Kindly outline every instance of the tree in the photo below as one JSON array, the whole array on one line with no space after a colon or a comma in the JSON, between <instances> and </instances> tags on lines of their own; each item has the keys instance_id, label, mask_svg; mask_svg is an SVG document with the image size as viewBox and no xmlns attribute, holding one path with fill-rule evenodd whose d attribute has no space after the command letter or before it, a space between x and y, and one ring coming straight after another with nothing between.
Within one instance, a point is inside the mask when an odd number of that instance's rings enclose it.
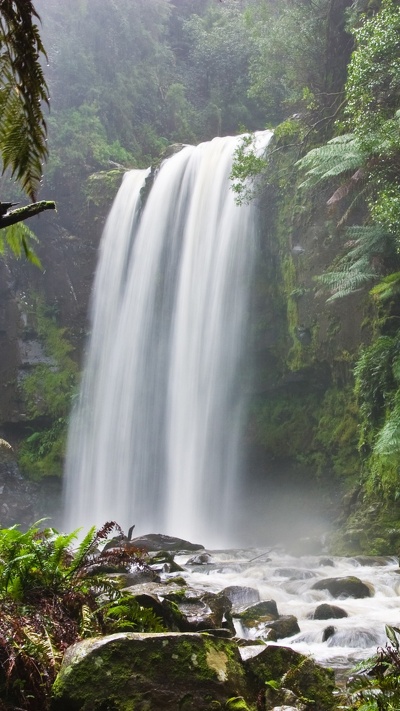
<instances>
[{"instance_id":1,"label":"tree","mask_svg":"<svg viewBox=\"0 0 400 711\"><path fill-rule=\"evenodd\" d=\"M0 152L4 171L8 170L31 200L35 201L42 176L42 164L47 157L46 126L43 109L49 103L46 83L40 62L40 58L46 58L46 53L41 40L37 23L39 17L31 0L0 0ZM42 201L11 211L12 203L6 202L0 203L0 228L9 227L45 210L55 208L55 203L47 201ZM29 256L29 251L25 233L21 237L24 252Z\"/></svg>"}]
</instances>

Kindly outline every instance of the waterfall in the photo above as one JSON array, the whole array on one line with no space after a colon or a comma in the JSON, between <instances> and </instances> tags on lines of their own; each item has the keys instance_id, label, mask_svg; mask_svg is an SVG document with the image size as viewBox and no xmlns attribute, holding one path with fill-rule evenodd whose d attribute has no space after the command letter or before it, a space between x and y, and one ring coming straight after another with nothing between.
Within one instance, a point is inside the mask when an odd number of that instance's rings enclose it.
<instances>
[{"instance_id":1,"label":"waterfall","mask_svg":"<svg viewBox=\"0 0 400 711\"><path fill-rule=\"evenodd\" d=\"M239 138L229 137L194 146L187 146L162 164L142 211L140 194L147 172L135 170L126 174L106 224L92 300L92 330L79 401L72 418L68 442L65 493L65 526L69 529L115 520L126 529L134 522L137 533L160 532L214 545L225 545L231 541L240 505L238 492L241 470L240 439L244 415L245 393L241 378L243 360L246 356L249 295L256 244L256 222L254 205L236 206L229 181L232 160ZM267 131L259 136L260 144L264 149L271 135Z\"/></svg>"}]
</instances>

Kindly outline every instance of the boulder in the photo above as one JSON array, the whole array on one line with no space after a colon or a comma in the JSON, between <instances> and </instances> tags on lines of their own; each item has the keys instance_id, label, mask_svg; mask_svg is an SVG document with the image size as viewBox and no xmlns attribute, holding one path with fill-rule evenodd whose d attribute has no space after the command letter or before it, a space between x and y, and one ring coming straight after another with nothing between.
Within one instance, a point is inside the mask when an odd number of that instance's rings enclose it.
<instances>
[{"instance_id":1,"label":"boulder","mask_svg":"<svg viewBox=\"0 0 400 711\"><path fill-rule=\"evenodd\" d=\"M335 598L347 598L345 597L361 598L372 597L374 594L374 590L372 586L361 581L358 577L352 576L340 578L328 578L319 580L313 584L312 589L317 590L326 590Z\"/></svg>"},{"instance_id":2,"label":"boulder","mask_svg":"<svg viewBox=\"0 0 400 711\"><path fill-rule=\"evenodd\" d=\"M244 701L248 696L244 668L235 642L202 634L163 634L121 633L104 637L85 640L72 646L67 650L59 673L53 686L52 711L128 711L175 711L179 709L195 709L199 711L222 708L247 708ZM243 705L232 704L239 697L243 698ZM232 706L225 706L229 700Z\"/></svg>"},{"instance_id":3,"label":"boulder","mask_svg":"<svg viewBox=\"0 0 400 711\"><path fill-rule=\"evenodd\" d=\"M147 534L144 536L132 539L130 543L137 548L146 551L189 551L204 550L204 546L198 544L194 544L183 539L169 536L162 534Z\"/></svg>"},{"instance_id":4,"label":"boulder","mask_svg":"<svg viewBox=\"0 0 400 711\"><path fill-rule=\"evenodd\" d=\"M260 621L268 621L275 620L279 618L276 602L273 600L266 600L258 603L247 608L241 612L236 614L235 616L240 618L248 627L250 623L256 623Z\"/></svg>"},{"instance_id":5,"label":"boulder","mask_svg":"<svg viewBox=\"0 0 400 711\"><path fill-rule=\"evenodd\" d=\"M276 640L283 639L292 636L300 632L300 628L296 617L292 615L285 616L281 616L279 619L265 624L266 627L272 630L276 633Z\"/></svg>"},{"instance_id":6,"label":"boulder","mask_svg":"<svg viewBox=\"0 0 400 711\"><path fill-rule=\"evenodd\" d=\"M143 585L133 586L126 589L137 601L142 607L151 608L156 615L161 618L165 626L172 631L192 632L218 628L227 627L234 633L234 628L231 621L231 601L221 593L212 593L168 583L160 584L151 583Z\"/></svg>"},{"instance_id":7,"label":"boulder","mask_svg":"<svg viewBox=\"0 0 400 711\"><path fill-rule=\"evenodd\" d=\"M312 619L320 620L337 619L344 618L348 616L347 612L341 608L337 606L326 603L321 603L316 609L312 615Z\"/></svg>"},{"instance_id":8,"label":"boulder","mask_svg":"<svg viewBox=\"0 0 400 711\"><path fill-rule=\"evenodd\" d=\"M284 700L288 698L287 689L305 704L304 708L310 711L332 711L337 708L337 699L332 695L335 690L334 674L332 670L321 667L310 658L296 652L290 648L274 646L267 646L256 656L251 658L244 662L248 677L253 693L257 693L265 696L268 685L271 690L269 702L263 707L270 709L286 705ZM268 682L277 682L269 686ZM296 703L297 710L300 707Z\"/></svg>"}]
</instances>

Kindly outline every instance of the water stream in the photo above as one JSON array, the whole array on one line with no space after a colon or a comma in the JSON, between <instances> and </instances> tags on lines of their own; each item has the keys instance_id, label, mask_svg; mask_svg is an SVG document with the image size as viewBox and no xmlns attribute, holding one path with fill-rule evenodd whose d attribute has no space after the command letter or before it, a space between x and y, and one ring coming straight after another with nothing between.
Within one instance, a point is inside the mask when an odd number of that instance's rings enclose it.
<instances>
[{"instance_id":1,"label":"water stream","mask_svg":"<svg viewBox=\"0 0 400 711\"><path fill-rule=\"evenodd\" d=\"M279 640L279 644L290 647L304 654L311 654L315 660L324 665L339 669L347 669L362 660L374 655L378 646L386 644L385 625L400 626L400 580L398 559L394 558L310 556L295 557L277 549L264 553L260 550L238 550L210 551L211 560L210 564L186 566L190 571L185 576L189 584L196 588L218 592L229 586L236 585L254 588L259 594L260 600L276 600L279 615L294 615L298 621L300 632L288 638ZM318 579L355 576L372 587L373 596L360 599L349 597L335 600L326 590L313 590L312 586ZM320 603L327 603L342 608L349 616L338 619L318 620L311 617ZM236 621L237 634L248 639L265 639L266 631L262 624L250 630ZM245 658L259 651L260 647L249 646L241 650ZM334 626L334 633L324 642L323 635L328 626ZM184 566L188 560L188 555L176 557L177 562Z\"/></svg>"}]
</instances>

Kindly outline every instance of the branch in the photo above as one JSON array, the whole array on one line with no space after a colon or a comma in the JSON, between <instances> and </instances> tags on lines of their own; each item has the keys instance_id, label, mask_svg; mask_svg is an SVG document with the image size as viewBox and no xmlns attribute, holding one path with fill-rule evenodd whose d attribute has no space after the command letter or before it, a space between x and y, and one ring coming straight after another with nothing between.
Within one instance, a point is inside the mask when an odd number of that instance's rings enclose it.
<instances>
[{"instance_id":1,"label":"branch","mask_svg":"<svg viewBox=\"0 0 400 711\"><path fill-rule=\"evenodd\" d=\"M56 209L56 204L52 201L39 201L41 202L32 203L28 205L8 212L4 215L0 217L0 229L1 229L25 220L46 210Z\"/></svg>"}]
</instances>

